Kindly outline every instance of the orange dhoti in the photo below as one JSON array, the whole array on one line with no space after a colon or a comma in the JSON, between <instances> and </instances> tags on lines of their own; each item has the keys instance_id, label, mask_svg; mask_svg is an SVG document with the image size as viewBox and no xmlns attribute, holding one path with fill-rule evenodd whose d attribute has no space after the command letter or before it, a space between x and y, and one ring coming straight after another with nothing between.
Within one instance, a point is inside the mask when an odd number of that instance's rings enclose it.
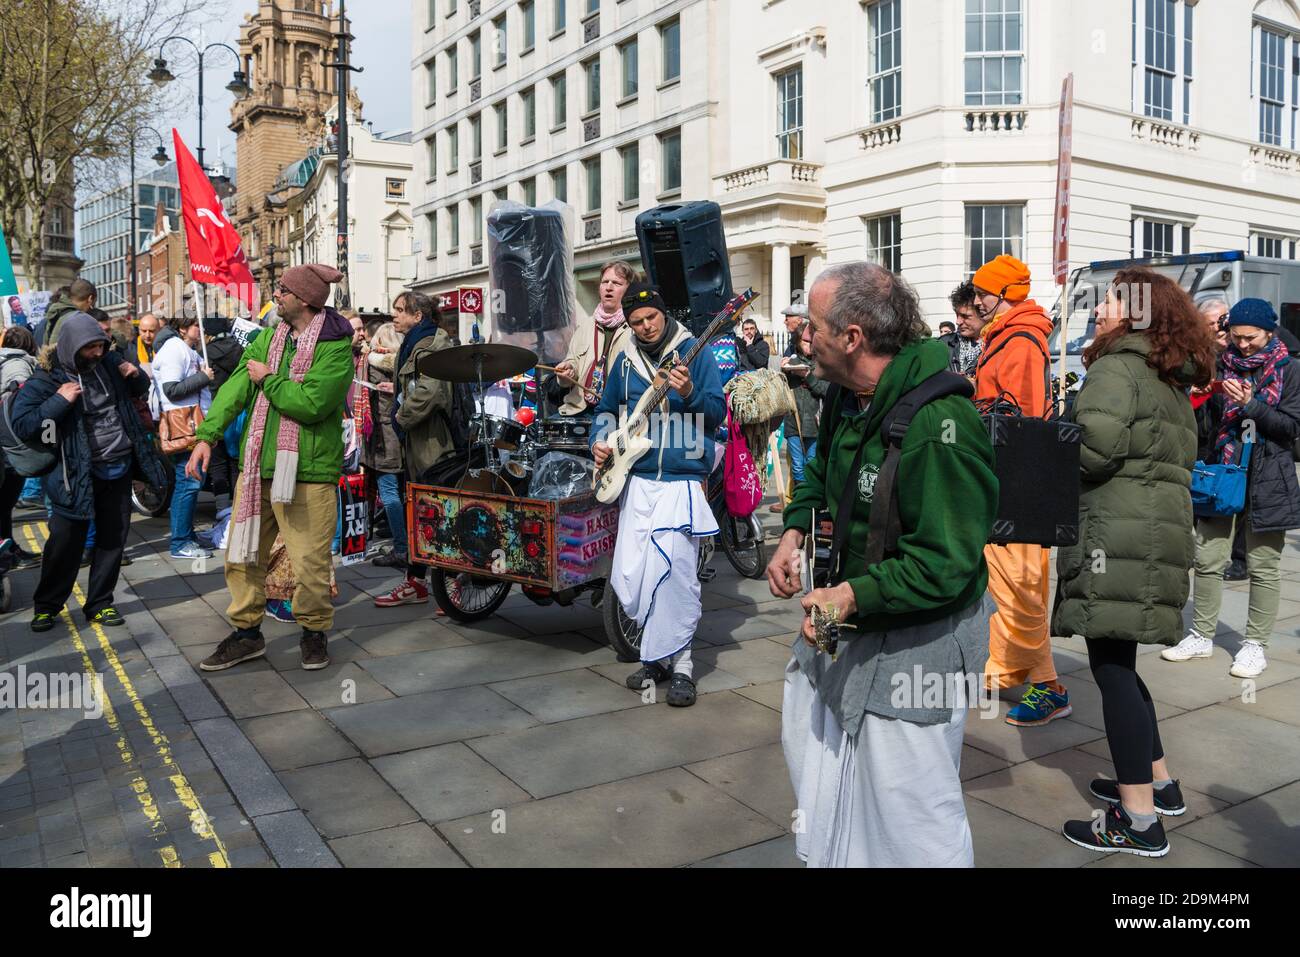
<instances>
[{"instance_id":1,"label":"orange dhoti","mask_svg":"<svg viewBox=\"0 0 1300 957\"><path fill-rule=\"evenodd\" d=\"M1037 544L986 545L984 552L989 574L988 589L999 609L990 622L990 652L985 672L990 687L1009 688L1028 683L1043 683L1055 681L1056 677L1049 632L1049 550Z\"/></svg>"}]
</instances>

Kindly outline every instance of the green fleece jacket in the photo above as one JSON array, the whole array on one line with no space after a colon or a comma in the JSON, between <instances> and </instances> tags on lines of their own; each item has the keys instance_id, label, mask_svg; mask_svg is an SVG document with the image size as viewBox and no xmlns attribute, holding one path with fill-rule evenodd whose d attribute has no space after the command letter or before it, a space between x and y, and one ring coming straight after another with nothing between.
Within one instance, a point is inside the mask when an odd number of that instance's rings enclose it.
<instances>
[{"instance_id":1,"label":"green fleece jacket","mask_svg":"<svg viewBox=\"0 0 1300 957\"><path fill-rule=\"evenodd\" d=\"M343 450L342 425L347 392L355 374L350 336L317 341L312 365L300 384L289 377L290 364L296 352L293 337L287 340L279 370L265 377L260 386L254 386L247 373L248 361L266 362L274 330L266 330L247 347L230 379L219 390L196 437L212 445L221 440L227 427L246 409L250 416L259 387L270 403L261 457L261 478L270 480L275 475L276 441L281 416L287 416L300 423L297 481L337 483L342 472ZM245 427L240 443L240 468L246 467L245 448L250 428Z\"/></svg>"},{"instance_id":2,"label":"green fleece jacket","mask_svg":"<svg viewBox=\"0 0 1300 957\"><path fill-rule=\"evenodd\" d=\"M885 452L879 424L898 399L926 378L948 367L949 350L938 340L925 340L905 346L887 367L865 412L856 410L856 397L845 395L841 415L828 407L823 414L815 457L805 467L805 476L784 511L785 529L809 530L813 508L836 514L852 462L862 442L866 443L858 475L853 482L853 511L844 564L858 609L853 622L862 631L889 631L936 620L974 605L987 588L987 569L982 553L996 515L998 487L991 444L971 400L954 395L930 402L915 415L903 443L896 481L901 531L897 552L869 568L865 561L871 504Z\"/></svg>"}]
</instances>

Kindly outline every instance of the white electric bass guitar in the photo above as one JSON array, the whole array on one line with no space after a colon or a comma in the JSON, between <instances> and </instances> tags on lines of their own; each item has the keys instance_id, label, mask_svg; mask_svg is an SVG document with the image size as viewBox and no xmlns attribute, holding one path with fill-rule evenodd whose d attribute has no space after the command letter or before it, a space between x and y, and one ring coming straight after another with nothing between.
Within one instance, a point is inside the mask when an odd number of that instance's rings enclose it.
<instances>
[{"instance_id":1,"label":"white electric bass guitar","mask_svg":"<svg viewBox=\"0 0 1300 957\"><path fill-rule=\"evenodd\" d=\"M636 462L652 448L653 440L650 434L650 414L666 399L669 389L668 374L677 362L689 366L699 352L721 332L735 323L741 312L759 295L751 287L728 302L684 356L674 353L663 361L656 371L652 385L646 390L623 426L609 433L604 440L612 452L596 471L593 481L596 499L601 503L610 504L618 499Z\"/></svg>"}]
</instances>

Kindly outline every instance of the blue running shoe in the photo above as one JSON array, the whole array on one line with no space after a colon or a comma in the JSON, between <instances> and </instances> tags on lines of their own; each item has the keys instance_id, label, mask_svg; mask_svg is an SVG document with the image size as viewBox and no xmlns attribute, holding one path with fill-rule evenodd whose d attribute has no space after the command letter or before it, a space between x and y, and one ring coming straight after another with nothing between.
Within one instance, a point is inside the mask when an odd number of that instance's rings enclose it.
<instances>
[{"instance_id":1,"label":"blue running shoe","mask_svg":"<svg viewBox=\"0 0 1300 957\"><path fill-rule=\"evenodd\" d=\"M1056 718L1066 717L1073 712L1069 703L1068 692L1056 693L1048 685L1030 684L1020 703L1010 709L1005 723L1022 727L1043 726Z\"/></svg>"},{"instance_id":2,"label":"blue running shoe","mask_svg":"<svg viewBox=\"0 0 1300 957\"><path fill-rule=\"evenodd\" d=\"M275 620L287 623L295 623L296 619L291 608L291 601L285 600L269 599L266 603L265 614Z\"/></svg>"}]
</instances>

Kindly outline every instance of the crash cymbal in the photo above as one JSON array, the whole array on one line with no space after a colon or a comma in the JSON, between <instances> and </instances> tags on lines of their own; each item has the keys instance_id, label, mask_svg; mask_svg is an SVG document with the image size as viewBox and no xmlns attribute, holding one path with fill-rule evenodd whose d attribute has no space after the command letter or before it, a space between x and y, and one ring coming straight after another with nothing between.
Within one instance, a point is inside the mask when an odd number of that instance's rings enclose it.
<instances>
[{"instance_id":1,"label":"crash cymbal","mask_svg":"<svg viewBox=\"0 0 1300 957\"><path fill-rule=\"evenodd\" d=\"M517 375L530 369L537 363L537 355L531 350L513 345L490 343L473 343L440 350L422 358L417 364L417 372L422 375L457 383L477 383L480 377L485 384Z\"/></svg>"}]
</instances>

